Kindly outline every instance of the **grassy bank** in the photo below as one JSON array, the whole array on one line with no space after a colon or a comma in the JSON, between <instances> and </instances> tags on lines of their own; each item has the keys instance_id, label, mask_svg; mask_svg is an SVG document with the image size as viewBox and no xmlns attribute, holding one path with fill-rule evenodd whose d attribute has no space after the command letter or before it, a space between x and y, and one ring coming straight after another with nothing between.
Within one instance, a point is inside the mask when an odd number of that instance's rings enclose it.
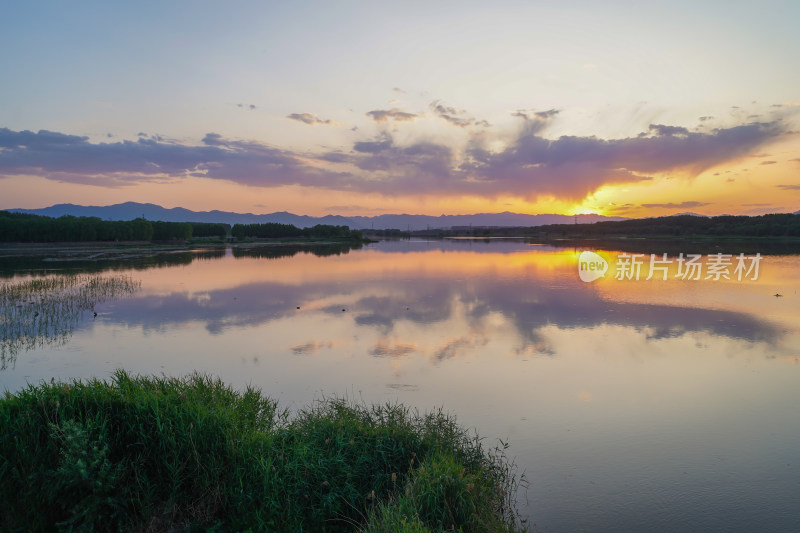
<instances>
[{"instance_id":1,"label":"grassy bank","mask_svg":"<svg viewBox=\"0 0 800 533\"><path fill-rule=\"evenodd\" d=\"M442 412L421 415L399 405L364 406L336 399L322 401L291 416L256 390L234 391L217 380L197 374L182 379L133 376L118 370L111 380L34 385L0 400L0 498L6 511L0 514L0 531L171 531L194 530L427 532L432 531L517 531L513 498L516 478L500 450L486 451L479 440Z\"/></svg>"}]
</instances>

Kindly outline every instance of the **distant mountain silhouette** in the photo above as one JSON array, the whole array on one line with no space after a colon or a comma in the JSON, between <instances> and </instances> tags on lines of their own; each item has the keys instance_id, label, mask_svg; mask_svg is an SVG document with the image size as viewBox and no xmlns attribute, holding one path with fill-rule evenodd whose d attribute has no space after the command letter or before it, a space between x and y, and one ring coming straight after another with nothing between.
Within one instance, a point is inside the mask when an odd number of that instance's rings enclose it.
<instances>
[{"instance_id":1,"label":"distant mountain silhouette","mask_svg":"<svg viewBox=\"0 0 800 533\"><path fill-rule=\"evenodd\" d=\"M59 204L39 209L8 209L8 211L58 217L65 215L96 217L106 220L130 220L141 217L151 220L175 222L217 222L233 224L272 223L291 224L298 227L309 227L317 224L346 225L353 229L391 229L414 230L448 228L455 226L484 226L505 227L571 223L577 222L582 224L608 220L625 220L625 217L605 217L601 215L583 215L573 216L553 214L529 215L509 212L435 216L400 214L387 214L370 217L366 216L345 217L340 215L327 215L320 218L283 212L264 214L241 213L220 211L194 211L179 207L169 209L150 203L127 202L108 206L85 206L70 204Z\"/></svg>"},{"instance_id":2,"label":"distant mountain silhouette","mask_svg":"<svg viewBox=\"0 0 800 533\"><path fill-rule=\"evenodd\" d=\"M709 215L701 214L693 212L681 212L683 213L678 213L668 216L694 216L699 217L710 218L710 216Z\"/></svg>"}]
</instances>

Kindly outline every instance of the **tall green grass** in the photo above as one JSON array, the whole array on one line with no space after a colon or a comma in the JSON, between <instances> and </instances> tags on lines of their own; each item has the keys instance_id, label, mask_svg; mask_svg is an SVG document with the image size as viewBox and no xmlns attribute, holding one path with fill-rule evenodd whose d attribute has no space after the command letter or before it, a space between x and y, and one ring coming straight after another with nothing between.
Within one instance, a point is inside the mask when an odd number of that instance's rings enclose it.
<instances>
[{"instance_id":1,"label":"tall green grass","mask_svg":"<svg viewBox=\"0 0 800 533\"><path fill-rule=\"evenodd\" d=\"M367 406L340 399L325 399L291 416L254 388L238 393L218 380L197 373L181 379L134 376L120 370L110 380L33 385L0 401L0 531L365 531L369 532L520 531L520 523L512 501L519 478L500 450L485 450L480 439L459 426L453 417L438 410L424 415L397 404Z\"/></svg>"}]
</instances>

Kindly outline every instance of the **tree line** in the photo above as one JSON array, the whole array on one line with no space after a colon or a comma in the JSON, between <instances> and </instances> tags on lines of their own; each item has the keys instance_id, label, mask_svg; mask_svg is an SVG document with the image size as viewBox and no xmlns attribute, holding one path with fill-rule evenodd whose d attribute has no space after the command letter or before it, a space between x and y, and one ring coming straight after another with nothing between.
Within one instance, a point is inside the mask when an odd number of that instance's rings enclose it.
<instances>
[{"instance_id":1,"label":"tree line","mask_svg":"<svg viewBox=\"0 0 800 533\"><path fill-rule=\"evenodd\" d=\"M272 223L262 224L237 224L232 227L228 224L218 223L176 222L150 221L142 218L126 221L105 221L96 217L78 217L67 215L57 218L38 215L0 211L0 242L68 242L163 241L184 241L196 238L212 238L225 239L229 234L236 239L259 238L321 238L341 240L362 240L361 231L351 230L346 226L318 225L308 228L299 228L292 225Z\"/></svg>"},{"instance_id":2,"label":"tree line","mask_svg":"<svg viewBox=\"0 0 800 533\"><path fill-rule=\"evenodd\" d=\"M235 224L231 231L232 236L239 239L254 238L319 238L349 240L362 240L363 236L361 231L351 230L348 226L326 225L318 224L312 227L304 228L299 228L293 225L276 223L266 223L262 224Z\"/></svg>"},{"instance_id":3,"label":"tree line","mask_svg":"<svg viewBox=\"0 0 800 533\"><path fill-rule=\"evenodd\" d=\"M626 236L661 236L676 237L709 236L774 237L793 236L800 236L800 214L768 214L759 216L736 216L728 215L712 217L685 215L616 221L606 221L589 224L556 224L529 228L526 233L546 236L591 237Z\"/></svg>"},{"instance_id":4,"label":"tree line","mask_svg":"<svg viewBox=\"0 0 800 533\"><path fill-rule=\"evenodd\" d=\"M151 221L141 218L128 221L106 221L96 217L78 217L67 215L57 218L29 214L0 211L0 242L103 242L126 241L185 241L194 237L213 236L224 238L227 234L229 226L225 224Z\"/></svg>"}]
</instances>

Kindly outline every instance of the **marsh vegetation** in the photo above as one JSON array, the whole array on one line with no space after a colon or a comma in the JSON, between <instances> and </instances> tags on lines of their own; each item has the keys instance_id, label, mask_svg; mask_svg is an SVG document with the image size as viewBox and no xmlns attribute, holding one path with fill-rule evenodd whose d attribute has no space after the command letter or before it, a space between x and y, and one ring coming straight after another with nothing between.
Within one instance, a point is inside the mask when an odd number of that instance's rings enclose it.
<instances>
[{"instance_id":1,"label":"marsh vegetation","mask_svg":"<svg viewBox=\"0 0 800 533\"><path fill-rule=\"evenodd\" d=\"M212 377L196 374L183 378L134 376L119 370L110 381L51 382L25 388L0 400L0 453L6 464L0 471L0 496L6 509L16 510L0 517L0 529L7 531L79 530L170 531L197 529L227 531L330 531L410 532L457 531L472 532L521 530L513 499L519 480L503 453L504 447L486 450L480 438L458 425L454 418L440 410L422 414L398 404L364 405L341 399L324 399L291 415L253 387L239 393Z\"/></svg>"},{"instance_id":2,"label":"marsh vegetation","mask_svg":"<svg viewBox=\"0 0 800 533\"><path fill-rule=\"evenodd\" d=\"M65 344L82 318L89 313L93 313L96 305L108 299L132 294L139 289L141 283L125 275L104 276L100 275L68 274L16 280L0 281L0 371L14 363L19 352L38 347Z\"/></svg>"}]
</instances>

